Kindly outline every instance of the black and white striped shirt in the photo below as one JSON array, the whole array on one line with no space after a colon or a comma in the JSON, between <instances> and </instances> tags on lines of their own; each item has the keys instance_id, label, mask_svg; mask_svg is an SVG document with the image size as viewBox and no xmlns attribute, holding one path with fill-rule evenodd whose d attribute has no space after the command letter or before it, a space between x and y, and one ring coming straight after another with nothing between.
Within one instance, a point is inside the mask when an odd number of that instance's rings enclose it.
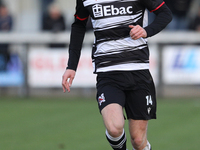
<instances>
[{"instance_id":1,"label":"black and white striped shirt","mask_svg":"<svg viewBox=\"0 0 200 150\"><path fill-rule=\"evenodd\" d=\"M138 70L149 69L149 51L146 39L142 38L135 40L131 39L130 34L129 36L130 30L129 25L139 25L144 28L147 32L148 37L153 35L157 33L163 29L171 20L171 15L169 10L165 4L162 0L77 0L77 3L75 17L75 21L72 26L71 40L70 45L68 68L76 70L77 64L80 56L80 52L85 31L85 27L88 17L91 16L95 37L95 41L93 46L92 55L92 59L95 73L101 72L118 71L129 71ZM154 22L150 25L148 25L148 21L147 10L154 12L157 16Z\"/></svg>"}]
</instances>

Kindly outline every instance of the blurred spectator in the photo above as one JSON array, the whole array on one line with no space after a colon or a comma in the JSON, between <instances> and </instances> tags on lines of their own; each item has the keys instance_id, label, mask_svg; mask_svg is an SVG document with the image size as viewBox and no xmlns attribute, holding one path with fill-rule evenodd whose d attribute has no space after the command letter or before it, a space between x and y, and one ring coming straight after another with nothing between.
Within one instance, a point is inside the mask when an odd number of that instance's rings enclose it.
<instances>
[{"instance_id":1,"label":"blurred spectator","mask_svg":"<svg viewBox=\"0 0 200 150\"><path fill-rule=\"evenodd\" d=\"M188 13L190 9L191 4L193 0L165 0L166 3L171 10L173 14L173 18L172 22L168 25L167 29L176 30L184 30L188 29L189 21Z\"/></svg>"},{"instance_id":2,"label":"blurred spectator","mask_svg":"<svg viewBox=\"0 0 200 150\"><path fill-rule=\"evenodd\" d=\"M66 26L64 17L61 11L58 6L53 3L53 4L50 5L47 13L45 14L44 15L42 21L42 30L45 31L49 31L55 33L61 32L65 30L66 30ZM53 44L53 43L49 45L50 47L55 48L62 47L66 47L66 44Z\"/></svg>"},{"instance_id":3,"label":"blurred spectator","mask_svg":"<svg viewBox=\"0 0 200 150\"><path fill-rule=\"evenodd\" d=\"M0 8L0 31L2 32L6 32L11 31L13 22L12 19L11 15L10 15L8 10L6 6L5 5L1 5ZM10 58L9 48L9 44L5 43L1 43L0 46L0 71L6 71L8 62L9 62Z\"/></svg>"},{"instance_id":4,"label":"blurred spectator","mask_svg":"<svg viewBox=\"0 0 200 150\"><path fill-rule=\"evenodd\" d=\"M197 15L193 18L195 19L191 20L190 29L193 30L200 32L200 5L197 13Z\"/></svg>"},{"instance_id":5,"label":"blurred spectator","mask_svg":"<svg viewBox=\"0 0 200 150\"><path fill-rule=\"evenodd\" d=\"M66 30L65 20L59 8L55 4L51 4L53 5L50 5L48 12L45 16L44 14L42 25L42 29L45 31L59 32L62 31Z\"/></svg>"},{"instance_id":6,"label":"blurred spectator","mask_svg":"<svg viewBox=\"0 0 200 150\"><path fill-rule=\"evenodd\" d=\"M12 16L10 15L8 10L6 6L5 5L1 5L0 8L0 31L10 31L12 29L12 25L13 21L12 20Z\"/></svg>"}]
</instances>

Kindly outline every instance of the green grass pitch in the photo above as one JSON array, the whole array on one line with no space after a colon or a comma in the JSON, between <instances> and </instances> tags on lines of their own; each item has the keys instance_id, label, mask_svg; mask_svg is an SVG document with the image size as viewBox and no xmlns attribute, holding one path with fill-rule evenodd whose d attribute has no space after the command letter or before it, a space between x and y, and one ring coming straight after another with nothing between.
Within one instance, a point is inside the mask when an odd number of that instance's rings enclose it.
<instances>
[{"instance_id":1,"label":"green grass pitch","mask_svg":"<svg viewBox=\"0 0 200 150\"><path fill-rule=\"evenodd\" d=\"M105 131L101 116L99 113L95 99L77 98L31 98L27 99L19 98L6 98L0 97L0 150L111 150L111 149L105 138ZM158 105L157 120L153 120L149 121L148 138L154 150L199 150L200 144L200 100L194 99L186 99L182 100L172 99L158 99ZM127 122L126 120L126 129L128 140L128 149L132 150L128 133Z\"/></svg>"}]
</instances>

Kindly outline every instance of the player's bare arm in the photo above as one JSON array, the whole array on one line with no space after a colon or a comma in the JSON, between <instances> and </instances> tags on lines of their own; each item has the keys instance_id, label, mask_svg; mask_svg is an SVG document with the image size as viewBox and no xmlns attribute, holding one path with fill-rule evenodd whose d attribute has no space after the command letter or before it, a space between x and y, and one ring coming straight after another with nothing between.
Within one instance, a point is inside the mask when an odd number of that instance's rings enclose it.
<instances>
[{"instance_id":1,"label":"player's bare arm","mask_svg":"<svg viewBox=\"0 0 200 150\"><path fill-rule=\"evenodd\" d=\"M129 28L131 28L130 33L130 37L134 40L136 40L140 38L146 38L147 37L147 33L146 30L139 25L133 26L134 25L129 25Z\"/></svg>"},{"instance_id":2,"label":"player's bare arm","mask_svg":"<svg viewBox=\"0 0 200 150\"><path fill-rule=\"evenodd\" d=\"M73 80L75 76L75 72L76 73L74 70L68 69L64 72L64 73L62 77L62 82L63 92L66 92L66 89L69 93L70 92L70 88L72 84Z\"/></svg>"}]
</instances>

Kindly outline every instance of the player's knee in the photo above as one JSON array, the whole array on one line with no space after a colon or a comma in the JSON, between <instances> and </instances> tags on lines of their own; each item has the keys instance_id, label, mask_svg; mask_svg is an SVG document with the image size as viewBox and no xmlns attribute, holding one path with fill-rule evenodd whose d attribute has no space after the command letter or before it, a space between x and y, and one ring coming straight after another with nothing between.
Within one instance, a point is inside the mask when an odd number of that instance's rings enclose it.
<instances>
[{"instance_id":1,"label":"player's knee","mask_svg":"<svg viewBox=\"0 0 200 150\"><path fill-rule=\"evenodd\" d=\"M123 131L123 127L122 127L111 126L107 128L108 133L113 137L120 137L118 136L122 135Z\"/></svg>"},{"instance_id":2,"label":"player's knee","mask_svg":"<svg viewBox=\"0 0 200 150\"><path fill-rule=\"evenodd\" d=\"M143 147L145 143L145 139L141 137L134 137L136 138L131 138L133 144L135 148L139 148Z\"/></svg>"},{"instance_id":3,"label":"player's knee","mask_svg":"<svg viewBox=\"0 0 200 150\"><path fill-rule=\"evenodd\" d=\"M113 137L120 137L118 136L122 135L124 127L124 122L121 122L117 121L119 122L115 121L117 122L111 121L106 123L106 128L109 134Z\"/></svg>"}]
</instances>

